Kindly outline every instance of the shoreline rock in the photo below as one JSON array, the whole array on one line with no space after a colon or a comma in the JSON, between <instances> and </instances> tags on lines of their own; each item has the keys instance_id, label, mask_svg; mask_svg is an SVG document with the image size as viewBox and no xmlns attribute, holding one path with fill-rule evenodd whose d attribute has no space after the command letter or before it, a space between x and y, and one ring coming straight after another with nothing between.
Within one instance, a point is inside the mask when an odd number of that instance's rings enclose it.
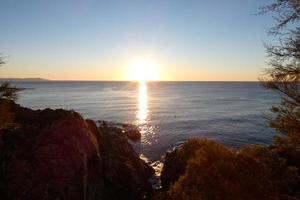
<instances>
[{"instance_id":1,"label":"shoreline rock","mask_svg":"<svg viewBox=\"0 0 300 200\"><path fill-rule=\"evenodd\" d=\"M142 160L141 160L132 147L128 142L127 137L120 128L97 126L95 122L91 120L85 120L76 112L59 109L55 110L50 109L40 110L34 110L22 107L12 102L10 102L17 126L0 130L0 195L2 199L20 199L24 200L41 199L93 199L145 199L150 198L152 191L152 187L149 180L155 171Z\"/></svg>"},{"instance_id":2,"label":"shoreline rock","mask_svg":"<svg viewBox=\"0 0 300 200\"><path fill-rule=\"evenodd\" d=\"M100 128L105 127L113 127L121 129L123 134L129 139L135 142L141 139L141 134L139 130L139 127L135 125L126 123L109 123L105 121L97 121L97 124L98 122Z\"/></svg>"}]
</instances>

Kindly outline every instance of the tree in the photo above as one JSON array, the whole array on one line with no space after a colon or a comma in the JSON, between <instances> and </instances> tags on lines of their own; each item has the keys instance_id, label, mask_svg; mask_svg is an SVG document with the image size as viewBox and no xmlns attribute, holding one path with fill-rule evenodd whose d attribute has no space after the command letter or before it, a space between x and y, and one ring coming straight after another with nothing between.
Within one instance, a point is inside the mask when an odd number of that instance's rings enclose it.
<instances>
[{"instance_id":1,"label":"tree","mask_svg":"<svg viewBox=\"0 0 300 200\"><path fill-rule=\"evenodd\" d=\"M3 82L0 86L0 129L9 125L13 124L14 119L13 121L14 116L12 111L11 110L11 105L10 101L15 101L17 98L17 93L21 90L18 88L13 86L8 82ZM1 67L5 63L0 53L0 65Z\"/></svg>"},{"instance_id":2,"label":"tree","mask_svg":"<svg viewBox=\"0 0 300 200\"><path fill-rule=\"evenodd\" d=\"M19 88L13 86L8 82L3 82L0 86L0 99L6 99L15 101L17 98L17 92L21 91L20 90ZM1 56L1 53L0 56L0 66L4 65L5 63L5 62Z\"/></svg>"},{"instance_id":3,"label":"tree","mask_svg":"<svg viewBox=\"0 0 300 200\"><path fill-rule=\"evenodd\" d=\"M276 0L273 4L266 6L261 9L261 13L265 13L269 12L273 13L276 24L269 30L269 34L277 40L277 44L266 45L267 53L270 58L269 64L269 68L266 69L266 75L262 80L263 85L268 89L276 91L281 97L281 101L280 105L272 107L271 111L276 115L270 121L269 125L286 136L277 139L276 142L284 143L298 148L300 144L300 64L300 28L299 24L300 14L300 0Z\"/></svg>"}]
</instances>

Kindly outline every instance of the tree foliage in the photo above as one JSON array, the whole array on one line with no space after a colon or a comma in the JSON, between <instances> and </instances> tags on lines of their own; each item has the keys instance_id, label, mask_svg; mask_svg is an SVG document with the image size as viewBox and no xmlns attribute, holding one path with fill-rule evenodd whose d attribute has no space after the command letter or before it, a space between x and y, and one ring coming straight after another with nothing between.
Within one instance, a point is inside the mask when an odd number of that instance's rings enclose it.
<instances>
[{"instance_id":1,"label":"tree foliage","mask_svg":"<svg viewBox=\"0 0 300 200\"><path fill-rule=\"evenodd\" d=\"M16 100L17 98L17 92L21 91L20 90L19 88L12 86L9 82L5 82L0 85L0 97L1 99Z\"/></svg>"},{"instance_id":2,"label":"tree foliage","mask_svg":"<svg viewBox=\"0 0 300 200\"><path fill-rule=\"evenodd\" d=\"M8 82L2 82L4 83L0 84L0 129L9 125L13 124L14 119L13 121L14 116L13 111L12 113L10 104L11 105L9 101L15 101L17 98L17 93L21 90L18 88L13 86ZM0 53L0 65L1 67L5 63Z\"/></svg>"},{"instance_id":3,"label":"tree foliage","mask_svg":"<svg viewBox=\"0 0 300 200\"><path fill-rule=\"evenodd\" d=\"M4 99L11 100L15 101L17 98L17 92L21 91L20 90L19 88L13 86L8 82L3 82L0 86L0 99ZM0 66L1 66L6 63L5 62L2 57L0 53Z\"/></svg>"},{"instance_id":4,"label":"tree foliage","mask_svg":"<svg viewBox=\"0 0 300 200\"><path fill-rule=\"evenodd\" d=\"M298 141L300 137L300 60L300 29L299 25L300 13L300 0L276 0L273 4L263 7L261 10L262 13L272 12L276 23L275 26L270 29L269 34L276 38L277 40L276 44L266 45L267 53L270 58L269 67L266 71L266 75L262 80L263 85L267 88L275 91L279 93L281 97L281 102L279 106L274 106L271 110L276 116L270 120L270 127L274 128L288 137L292 137Z\"/></svg>"},{"instance_id":5,"label":"tree foliage","mask_svg":"<svg viewBox=\"0 0 300 200\"><path fill-rule=\"evenodd\" d=\"M177 156L189 157L184 174L170 187L169 194L171 199L182 200L219 200L245 199L243 200L264 199L291 199L297 196L299 177L297 173L297 168L287 165L286 160L282 158L270 149L258 146L250 146L238 151L226 147L213 141L205 140L199 140L195 139L187 142L178 152ZM192 149L193 153L190 152Z\"/></svg>"}]
</instances>

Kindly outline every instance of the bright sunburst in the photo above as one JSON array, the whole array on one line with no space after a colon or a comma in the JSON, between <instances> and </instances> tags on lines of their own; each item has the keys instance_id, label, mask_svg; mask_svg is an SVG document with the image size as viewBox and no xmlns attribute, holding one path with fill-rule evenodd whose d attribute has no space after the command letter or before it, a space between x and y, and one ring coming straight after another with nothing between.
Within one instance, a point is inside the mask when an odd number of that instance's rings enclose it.
<instances>
[{"instance_id":1,"label":"bright sunburst","mask_svg":"<svg viewBox=\"0 0 300 200\"><path fill-rule=\"evenodd\" d=\"M159 75L156 69L156 66L150 61L142 59L141 59L139 60L138 60L129 65L128 74L128 79L134 81L154 81L159 79Z\"/></svg>"}]
</instances>

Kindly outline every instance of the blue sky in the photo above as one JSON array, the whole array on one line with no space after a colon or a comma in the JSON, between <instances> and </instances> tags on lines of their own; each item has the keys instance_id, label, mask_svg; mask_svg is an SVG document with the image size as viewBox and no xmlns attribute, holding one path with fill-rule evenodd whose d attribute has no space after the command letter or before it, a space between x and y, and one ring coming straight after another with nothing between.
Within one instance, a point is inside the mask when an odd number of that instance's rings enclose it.
<instances>
[{"instance_id":1,"label":"blue sky","mask_svg":"<svg viewBox=\"0 0 300 200\"><path fill-rule=\"evenodd\" d=\"M259 7L270 3L270 0L171 0L108 0L104 1L96 0L1 0L0 13L1 28L0 33L0 50L8 63L0 69L0 77L38 77L63 80L124 80L128 65L136 59L145 58L154 62L163 80L256 80L266 65L267 60L263 43L270 41L266 33L267 29L272 26L273 21L270 15L258 16L254 14L258 11Z\"/></svg>"}]
</instances>

